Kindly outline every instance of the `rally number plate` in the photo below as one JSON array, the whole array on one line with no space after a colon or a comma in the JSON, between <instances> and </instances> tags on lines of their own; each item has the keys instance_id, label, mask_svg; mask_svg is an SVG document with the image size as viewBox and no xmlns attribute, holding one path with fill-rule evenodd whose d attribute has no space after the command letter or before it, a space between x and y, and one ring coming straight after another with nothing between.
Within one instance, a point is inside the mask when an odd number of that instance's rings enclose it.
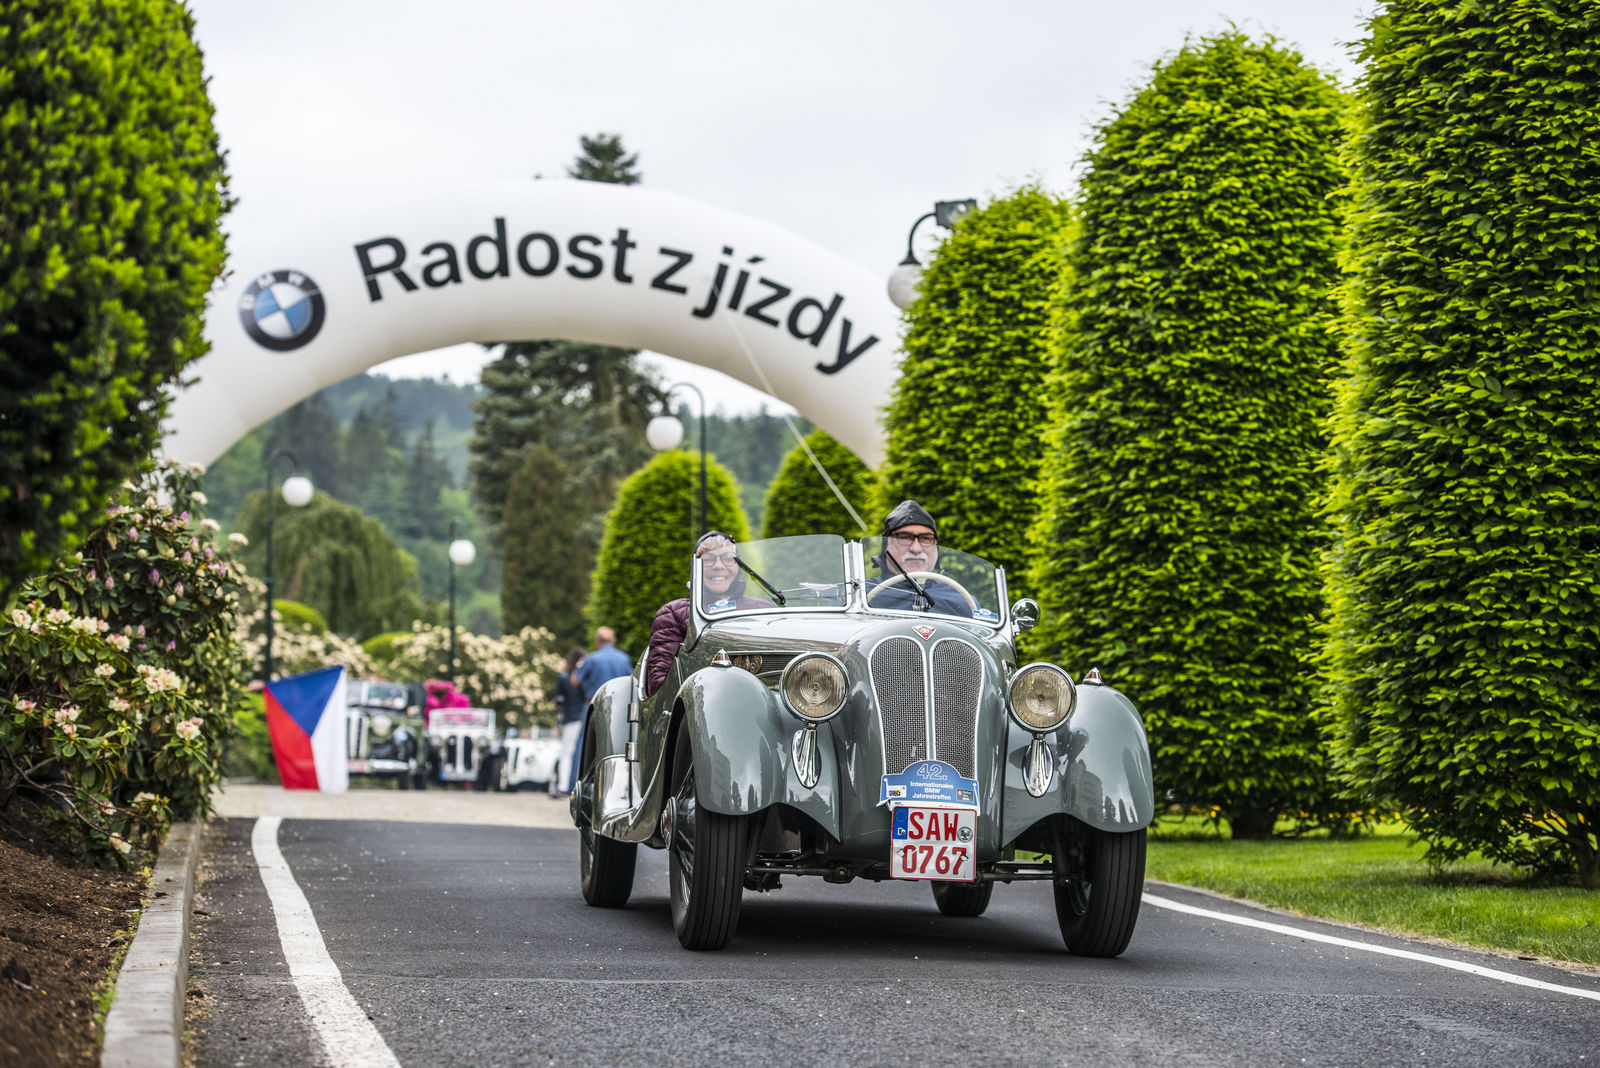
<instances>
[{"instance_id":1,"label":"rally number plate","mask_svg":"<svg viewBox=\"0 0 1600 1068\"><path fill-rule=\"evenodd\" d=\"M891 809L891 876L904 879L928 879L972 882L976 877L976 807L893 805Z\"/></svg>"}]
</instances>

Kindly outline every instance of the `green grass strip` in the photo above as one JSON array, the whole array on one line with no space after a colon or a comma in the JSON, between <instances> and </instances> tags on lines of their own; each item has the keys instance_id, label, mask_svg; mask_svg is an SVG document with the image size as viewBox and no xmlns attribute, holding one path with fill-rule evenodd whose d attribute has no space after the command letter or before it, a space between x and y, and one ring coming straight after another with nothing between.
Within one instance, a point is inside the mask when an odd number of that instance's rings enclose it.
<instances>
[{"instance_id":1,"label":"green grass strip","mask_svg":"<svg viewBox=\"0 0 1600 1068\"><path fill-rule=\"evenodd\" d=\"M1228 840L1195 820L1163 818L1151 830L1146 875L1152 879L1204 888L1302 914L1563 961L1600 965L1600 893L1569 887L1531 886L1486 861L1468 860L1437 871L1422 860L1422 848L1403 825L1388 824L1352 840L1317 837L1247 841Z\"/></svg>"}]
</instances>

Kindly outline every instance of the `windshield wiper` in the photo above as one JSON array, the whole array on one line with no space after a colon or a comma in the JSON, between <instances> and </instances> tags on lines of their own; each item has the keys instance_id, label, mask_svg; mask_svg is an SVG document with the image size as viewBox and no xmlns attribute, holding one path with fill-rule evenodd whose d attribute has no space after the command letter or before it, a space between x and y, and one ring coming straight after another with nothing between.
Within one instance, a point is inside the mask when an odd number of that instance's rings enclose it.
<instances>
[{"instance_id":1,"label":"windshield wiper","mask_svg":"<svg viewBox=\"0 0 1600 1068\"><path fill-rule=\"evenodd\" d=\"M887 539L882 546L883 558L889 561L911 587L914 592L911 608L915 610L931 611L933 604L930 598L925 591L910 575L888 550Z\"/></svg>"},{"instance_id":2,"label":"windshield wiper","mask_svg":"<svg viewBox=\"0 0 1600 1068\"><path fill-rule=\"evenodd\" d=\"M736 557L736 562L738 567L756 581L774 598L776 605L780 607L785 606L786 600L782 593L777 590L760 575L747 565L743 560Z\"/></svg>"}]
</instances>

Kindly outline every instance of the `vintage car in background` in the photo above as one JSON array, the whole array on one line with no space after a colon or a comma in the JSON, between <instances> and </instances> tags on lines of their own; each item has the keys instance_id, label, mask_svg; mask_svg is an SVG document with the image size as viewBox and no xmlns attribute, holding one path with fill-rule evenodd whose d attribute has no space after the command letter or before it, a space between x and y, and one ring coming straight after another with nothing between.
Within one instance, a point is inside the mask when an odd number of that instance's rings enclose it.
<instances>
[{"instance_id":1,"label":"vintage car in background","mask_svg":"<svg viewBox=\"0 0 1600 1068\"><path fill-rule=\"evenodd\" d=\"M496 733L496 713L492 709L471 707L434 708L429 715L426 732L428 776L433 782L444 785L465 784L488 790L498 779L499 740Z\"/></svg>"},{"instance_id":2,"label":"vintage car in background","mask_svg":"<svg viewBox=\"0 0 1600 1068\"><path fill-rule=\"evenodd\" d=\"M505 738L499 769L498 788L507 791L530 790L547 790L555 775L561 752L559 730L536 725L529 733Z\"/></svg>"},{"instance_id":3,"label":"vintage car in background","mask_svg":"<svg viewBox=\"0 0 1600 1068\"><path fill-rule=\"evenodd\" d=\"M401 789L425 787L425 759L424 722L412 689L402 684L379 680L353 680L345 684L349 775L394 780Z\"/></svg>"},{"instance_id":4,"label":"vintage car in background","mask_svg":"<svg viewBox=\"0 0 1600 1068\"><path fill-rule=\"evenodd\" d=\"M734 601L693 596L689 633L662 688L647 698L641 692L647 653L634 676L605 683L590 704L571 811L580 833L581 888L590 906L619 907L631 895L638 845L667 850L671 912L678 939L688 949L721 949L736 931L743 892L778 889L781 877L816 876L832 883L892 879L928 880L937 909L952 917L981 915L997 882L1049 880L1061 935L1069 951L1090 956L1117 956L1130 942L1140 907L1148 825L1155 813L1150 758L1141 716L1130 701L1089 669L1077 685L1059 665L1016 662L1014 637L1038 622L1038 605L1027 598L1008 605L1005 573L980 557L940 546L933 572L884 573L881 540L818 535L745 542L737 549L747 597L771 599L772 607L739 609ZM959 593L962 611L935 608L925 591L938 584ZM895 588L917 590L924 610L888 608ZM691 566L691 590L702 591L700 560Z\"/></svg>"}]
</instances>

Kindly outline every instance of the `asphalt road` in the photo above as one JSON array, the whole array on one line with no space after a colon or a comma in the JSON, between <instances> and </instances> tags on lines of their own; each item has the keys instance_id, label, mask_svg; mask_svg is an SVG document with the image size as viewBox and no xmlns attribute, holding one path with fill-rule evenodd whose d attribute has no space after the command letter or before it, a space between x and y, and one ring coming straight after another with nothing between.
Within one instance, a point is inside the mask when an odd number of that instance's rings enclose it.
<instances>
[{"instance_id":1,"label":"asphalt road","mask_svg":"<svg viewBox=\"0 0 1600 1068\"><path fill-rule=\"evenodd\" d=\"M747 893L739 933L722 953L681 950L670 927L665 854L642 849L633 898L624 910L589 909L579 895L575 831L552 828L286 819L277 839L349 991L401 1065L490 1064L924 1063L1397 1064L1591 1065L1600 1064L1600 1002L1145 905L1129 951L1114 961L1073 957L1062 947L1046 883L999 885L983 918L954 920L938 914L925 884L792 880L772 894ZM191 1046L196 1066L328 1064L287 967L269 900L251 852L252 818L216 820L207 827L191 965ZM1487 954L1445 949L1297 919L1166 886L1151 891L1204 908L1439 956L1598 992L1600 977Z\"/></svg>"}]
</instances>

